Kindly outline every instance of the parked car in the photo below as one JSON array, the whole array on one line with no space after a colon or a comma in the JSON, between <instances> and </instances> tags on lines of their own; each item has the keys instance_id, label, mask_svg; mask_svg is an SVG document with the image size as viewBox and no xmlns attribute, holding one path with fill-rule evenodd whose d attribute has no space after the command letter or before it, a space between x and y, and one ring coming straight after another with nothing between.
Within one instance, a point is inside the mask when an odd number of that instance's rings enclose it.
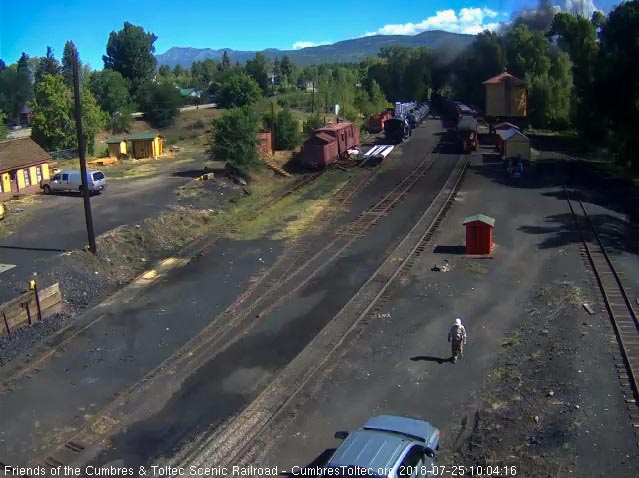
<instances>
[{"instance_id":1,"label":"parked car","mask_svg":"<svg viewBox=\"0 0 639 478\"><path fill-rule=\"evenodd\" d=\"M55 174L48 180L43 180L40 186L43 190L45 194L50 194L53 192L65 191L74 192L82 192L82 187L81 172L77 170L63 170ZM101 193L106 187L106 178L103 172L96 170L87 170L87 182L90 193Z\"/></svg>"},{"instance_id":2,"label":"parked car","mask_svg":"<svg viewBox=\"0 0 639 478\"><path fill-rule=\"evenodd\" d=\"M328 461L324 468L332 470L326 472L324 476L349 476L355 470L366 470L366 476L388 477L426 477L435 475L434 465L437 459L435 452L439 447L440 431L429 423L421 420L388 415L369 418L360 429L351 433L337 432L334 437L344 440Z\"/></svg>"}]
</instances>

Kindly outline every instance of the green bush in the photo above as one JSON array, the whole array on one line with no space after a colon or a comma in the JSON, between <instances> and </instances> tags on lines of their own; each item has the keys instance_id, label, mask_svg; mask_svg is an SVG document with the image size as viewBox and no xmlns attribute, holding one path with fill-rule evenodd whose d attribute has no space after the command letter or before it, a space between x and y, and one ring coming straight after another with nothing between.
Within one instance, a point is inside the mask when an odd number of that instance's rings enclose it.
<instances>
[{"instance_id":1,"label":"green bush","mask_svg":"<svg viewBox=\"0 0 639 478\"><path fill-rule=\"evenodd\" d=\"M299 91L285 93L277 96L277 104L282 107L295 108L310 108L312 103L312 98L311 94Z\"/></svg>"},{"instance_id":2,"label":"green bush","mask_svg":"<svg viewBox=\"0 0 639 478\"><path fill-rule=\"evenodd\" d=\"M220 117L213 121L210 141L209 158L225 162L229 170L243 174L247 174L258 167L261 163L258 156L257 145L258 121L257 116L251 108L247 107L230 109Z\"/></svg>"},{"instance_id":3,"label":"green bush","mask_svg":"<svg viewBox=\"0 0 639 478\"><path fill-rule=\"evenodd\" d=\"M230 108L241 107L251 105L259 100L262 96L262 90L256 81L243 73L234 71L230 71L225 74L217 96L218 103L221 108Z\"/></svg>"},{"instance_id":4,"label":"green bush","mask_svg":"<svg viewBox=\"0 0 639 478\"><path fill-rule=\"evenodd\" d=\"M154 127L160 128L169 126L173 124L178 114L183 102L178 90L172 85L167 83L149 83L142 85L138 100L141 109L145 114L145 119L151 123Z\"/></svg>"},{"instance_id":5,"label":"green bush","mask_svg":"<svg viewBox=\"0 0 639 478\"><path fill-rule=\"evenodd\" d=\"M308 137L312 136L313 132L314 131L324 126L324 119L319 113L315 113L309 117L304 123L303 130L304 130L304 134Z\"/></svg>"},{"instance_id":6,"label":"green bush","mask_svg":"<svg viewBox=\"0 0 639 478\"><path fill-rule=\"evenodd\" d=\"M300 145L302 139L298 127L298 121L292 115L289 109L286 108L275 113L275 130L274 141L276 150L291 150ZM270 131L272 127L272 115L269 113L264 113L262 118L264 130Z\"/></svg>"}]
</instances>

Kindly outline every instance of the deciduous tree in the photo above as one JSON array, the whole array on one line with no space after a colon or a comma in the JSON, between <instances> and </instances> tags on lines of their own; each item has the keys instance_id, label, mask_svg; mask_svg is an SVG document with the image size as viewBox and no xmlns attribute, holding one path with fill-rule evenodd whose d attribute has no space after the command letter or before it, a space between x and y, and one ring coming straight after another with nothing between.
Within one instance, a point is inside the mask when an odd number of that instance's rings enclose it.
<instances>
[{"instance_id":1,"label":"deciduous tree","mask_svg":"<svg viewBox=\"0 0 639 478\"><path fill-rule=\"evenodd\" d=\"M132 109L132 101L125 80L119 72L108 69L103 69L105 70L93 72L90 76L88 83L89 88L101 109L111 115L115 114L118 111L128 110Z\"/></svg>"},{"instance_id":2,"label":"deciduous tree","mask_svg":"<svg viewBox=\"0 0 639 478\"><path fill-rule=\"evenodd\" d=\"M147 33L140 25L139 27L125 21L123 29L117 32L111 31L106 49L107 54L103 56L104 67L120 72L129 84L131 95L136 97L142 84L153 79L156 67L155 50L154 43L158 38L152 33Z\"/></svg>"},{"instance_id":3,"label":"deciduous tree","mask_svg":"<svg viewBox=\"0 0 639 478\"><path fill-rule=\"evenodd\" d=\"M261 163L258 156L257 147L258 119L253 109L248 107L230 109L220 117L214 120L211 129L210 146L208 153L211 159L225 162L228 169L235 172L246 174L259 167Z\"/></svg>"},{"instance_id":4,"label":"deciduous tree","mask_svg":"<svg viewBox=\"0 0 639 478\"><path fill-rule=\"evenodd\" d=\"M170 66L166 65L161 65L158 70L158 75L163 77L166 78L170 76L171 74L171 70Z\"/></svg>"},{"instance_id":5,"label":"deciduous tree","mask_svg":"<svg viewBox=\"0 0 639 478\"><path fill-rule=\"evenodd\" d=\"M82 114L83 131L88 154L93 155L95 152L94 145L95 137L99 131L103 130L107 124L109 116L107 113L101 110L90 90L82 87L80 95ZM73 111L74 105L73 100L70 105ZM75 117L72 111L71 116Z\"/></svg>"},{"instance_id":6,"label":"deciduous tree","mask_svg":"<svg viewBox=\"0 0 639 478\"><path fill-rule=\"evenodd\" d=\"M268 65L266 57L261 53L257 52L254 59L247 61L246 69L247 74L255 80L264 93L266 93L268 89Z\"/></svg>"},{"instance_id":7,"label":"deciduous tree","mask_svg":"<svg viewBox=\"0 0 639 478\"><path fill-rule=\"evenodd\" d=\"M138 98L138 103L140 108L145 114L145 118L153 125L158 128L172 125L179 113L179 109L183 103L182 99L177 89L171 83L157 83L149 82L141 86Z\"/></svg>"},{"instance_id":8,"label":"deciduous tree","mask_svg":"<svg viewBox=\"0 0 639 478\"><path fill-rule=\"evenodd\" d=\"M256 81L252 78L240 72L232 70L228 70L223 77L217 96L217 102L223 108L230 108L246 106L254 103L262 96L262 92Z\"/></svg>"},{"instance_id":9,"label":"deciduous tree","mask_svg":"<svg viewBox=\"0 0 639 478\"><path fill-rule=\"evenodd\" d=\"M0 140L5 139L7 135L7 128L5 123L6 117L6 116L3 111L0 110Z\"/></svg>"},{"instance_id":10,"label":"deciduous tree","mask_svg":"<svg viewBox=\"0 0 639 478\"><path fill-rule=\"evenodd\" d=\"M31 104L33 109L32 132L32 138L47 151L71 148L74 144L74 121L71 114L72 110L68 90L61 75L55 75L45 74L35 86L34 98Z\"/></svg>"}]
</instances>

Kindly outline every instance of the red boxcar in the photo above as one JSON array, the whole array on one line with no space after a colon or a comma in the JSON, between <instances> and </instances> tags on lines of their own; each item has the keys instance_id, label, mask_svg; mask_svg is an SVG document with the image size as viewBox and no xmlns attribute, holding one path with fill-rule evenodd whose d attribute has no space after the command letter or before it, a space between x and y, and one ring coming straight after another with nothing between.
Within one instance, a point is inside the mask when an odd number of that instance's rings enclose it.
<instances>
[{"instance_id":1,"label":"red boxcar","mask_svg":"<svg viewBox=\"0 0 639 478\"><path fill-rule=\"evenodd\" d=\"M335 161L341 156L345 156L348 150L359 145L359 130L352 122L341 122L328 125L322 128L315 130L312 137L303 144L303 163L307 166L313 168L320 168L325 167Z\"/></svg>"},{"instance_id":2,"label":"red boxcar","mask_svg":"<svg viewBox=\"0 0 639 478\"><path fill-rule=\"evenodd\" d=\"M384 130L384 125L385 121L389 119L393 116L391 112L387 111L386 112L375 114L370 116L368 122L368 131L374 134L378 133Z\"/></svg>"}]
</instances>

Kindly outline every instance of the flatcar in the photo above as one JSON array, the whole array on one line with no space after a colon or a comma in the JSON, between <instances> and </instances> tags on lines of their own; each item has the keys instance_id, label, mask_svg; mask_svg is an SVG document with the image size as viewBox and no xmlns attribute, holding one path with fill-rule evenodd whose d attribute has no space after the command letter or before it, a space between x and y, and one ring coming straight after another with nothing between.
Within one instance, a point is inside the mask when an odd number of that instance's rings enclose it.
<instances>
[{"instance_id":1,"label":"flatcar","mask_svg":"<svg viewBox=\"0 0 639 478\"><path fill-rule=\"evenodd\" d=\"M310 168L317 169L324 168L338 159L347 155L349 150L360 145L359 130L352 122L339 122L327 125L314 131L312 137L305 141L302 148L302 164Z\"/></svg>"}]
</instances>

